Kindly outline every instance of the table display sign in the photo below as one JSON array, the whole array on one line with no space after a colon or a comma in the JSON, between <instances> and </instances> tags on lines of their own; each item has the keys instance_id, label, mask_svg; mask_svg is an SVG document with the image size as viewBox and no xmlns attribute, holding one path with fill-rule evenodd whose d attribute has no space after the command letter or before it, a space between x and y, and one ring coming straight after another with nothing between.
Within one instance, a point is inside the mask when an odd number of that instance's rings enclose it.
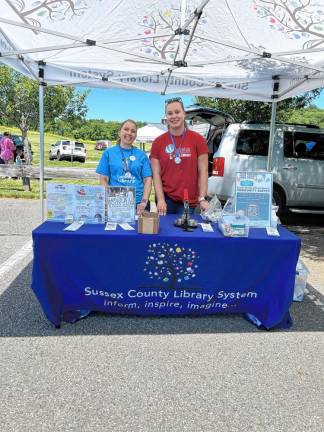
<instances>
[{"instance_id":1,"label":"table display sign","mask_svg":"<svg viewBox=\"0 0 324 432\"><path fill-rule=\"evenodd\" d=\"M135 217L136 199L135 188L131 187L115 186L107 186L107 222L125 223L123 222L131 223L135 223Z\"/></svg>"},{"instance_id":2,"label":"table display sign","mask_svg":"<svg viewBox=\"0 0 324 432\"><path fill-rule=\"evenodd\" d=\"M272 195L272 185L273 181L272 177L272 173L266 172L236 172L235 189L235 214L241 213L249 219L249 225L252 227L266 227L271 225Z\"/></svg>"},{"instance_id":3,"label":"table display sign","mask_svg":"<svg viewBox=\"0 0 324 432\"><path fill-rule=\"evenodd\" d=\"M72 184L49 183L46 184L46 196L47 216L48 220L59 222L66 222L71 223L74 221L81 221L89 224L104 223L105 219L105 186L78 185Z\"/></svg>"}]
</instances>

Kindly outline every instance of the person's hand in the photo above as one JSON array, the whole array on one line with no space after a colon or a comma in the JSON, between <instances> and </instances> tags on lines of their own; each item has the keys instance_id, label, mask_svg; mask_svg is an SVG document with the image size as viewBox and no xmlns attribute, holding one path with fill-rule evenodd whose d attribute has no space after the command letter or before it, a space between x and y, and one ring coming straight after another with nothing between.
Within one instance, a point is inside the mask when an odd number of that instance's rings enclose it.
<instances>
[{"instance_id":1,"label":"person's hand","mask_svg":"<svg viewBox=\"0 0 324 432\"><path fill-rule=\"evenodd\" d=\"M159 214L159 215L163 216L166 215L167 209L167 205L165 200L159 200L157 203L157 210Z\"/></svg>"},{"instance_id":2,"label":"person's hand","mask_svg":"<svg viewBox=\"0 0 324 432\"><path fill-rule=\"evenodd\" d=\"M143 214L141 213L145 210L148 203L148 199L144 198L142 198L141 202L137 204L137 215Z\"/></svg>"},{"instance_id":3,"label":"person's hand","mask_svg":"<svg viewBox=\"0 0 324 432\"><path fill-rule=\"evenodd\" d=\"M209 202L207 200L203 200L199 202L201 212L202 211L206 211L209 207Z\"/></svg>"},{"instance_id":4,"label":"person's hand","mask_svg":"<svg viewBox=\"0 0 324 432\"><path fill-rule=\"evenodd\" d=\"M143 202L141 202L137 204L136 211L137 215L138 215L142 214L146 207L147 203Z\"/></svg>"}]
</instances>

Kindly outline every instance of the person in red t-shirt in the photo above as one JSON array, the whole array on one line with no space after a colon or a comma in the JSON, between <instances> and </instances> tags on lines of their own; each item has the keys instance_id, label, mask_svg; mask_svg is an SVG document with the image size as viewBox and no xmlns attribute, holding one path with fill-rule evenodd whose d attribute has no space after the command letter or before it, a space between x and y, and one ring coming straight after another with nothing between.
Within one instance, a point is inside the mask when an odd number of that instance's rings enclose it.
<instances>
[{"instance_id":1,"label":"person in red t-shirt","mask_svg":"<svg viewBox=\"0 0 324 432\"><path fill-rule=\"evenodd\" d=\"M183 213L183 204L184 190L187 189L189 197L189 204L193 209L199 203L201 210L208 209L208 202L206 199L208 183L208 149L206 141L202 136L195 132L190 130L185 127L185 113L183 104L181 98L166 100L165 113L168 126L168 131L157 138L153 142L150 156L153 174L153 179L157 204L157 209L160 215L164 215L167 213Z\"/></svg>"}]
</instances>

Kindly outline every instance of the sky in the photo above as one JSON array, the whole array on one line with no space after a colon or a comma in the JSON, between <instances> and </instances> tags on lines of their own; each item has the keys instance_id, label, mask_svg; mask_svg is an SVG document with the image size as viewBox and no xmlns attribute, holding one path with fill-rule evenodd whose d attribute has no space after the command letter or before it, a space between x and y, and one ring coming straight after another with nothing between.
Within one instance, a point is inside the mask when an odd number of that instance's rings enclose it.
<instances>
[{"instance_id":1,"label":"sky","mask_svg":"<svg viewBox=\"0 0 324 432\"><path fill-rule=\"evenodd\" d=\"M316 100L315 99L314 103L318 108L320 108L324 109L324 93L322 90L320 97Z\"/></svg>"},{"instance_id":2,"label":"sky","mask_svg":"<svg viewBox=\"0 0 324 432\"><path fill-rule=\"evenodd\" d=\"M142 121L150 123L160 123L164 115L164 101L169 98L181 96L180 94L161 96L160 94L137 91L116 90L102 89L91 89L91 92L87 99L87 104L89 109L87 115L87 119L98 119L122 121L126 119L130 118L136 121ZM185 107L194 103L194 96L182 96L182 97Z\"/></svg>"},{"instance_id":3,"label":"sky","mask_svg":"<svg viewBox=\"0 0 324 432\"><path fill-rule=\"evenodd\" d=\"M91 89L91 92L87 99L87 104L89 108L87 115L87 119L103 119L107 121L112 120L123 121L130 118L136 121L143 121L149 123L160 123L164 113L164 101L169 98L182 96L178 94L162 96L158 94L139 91L116 90L102 89ZM182 97L185 107L194 103L194 96L187 95ZM320 108L324 108L324 91L321 95L314 103Z\"/></svg>"}]
</instances>

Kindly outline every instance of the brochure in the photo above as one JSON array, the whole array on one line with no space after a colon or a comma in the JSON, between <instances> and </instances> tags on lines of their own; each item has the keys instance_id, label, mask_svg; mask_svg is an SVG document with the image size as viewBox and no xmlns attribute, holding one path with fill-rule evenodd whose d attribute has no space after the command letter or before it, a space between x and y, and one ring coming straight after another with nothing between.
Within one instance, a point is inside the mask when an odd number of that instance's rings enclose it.
<instances>
[{"instance_id":1,"label":"brochure","mask_svg":"<svg viewBox=\"0 0 324 432\"><path fill-rule=\"evenodd\" d=\"M235 214L241 211L249 220L249 225L252 227L266 227L271 225L272 193L272 173L266 172L236 172L235 191Z\"/></svg>"},{"instance_id":2,"label":"brochure","mask_svg":"<svg viewBox=\"0 0 324 432\"><path fill-rule=\"evenodd\" d=\"M134 223L135 219L136 199L135 188L131 187L115 186L107 186L107 222L126 223Z\"/></svg>"},{"instance_id":3,"label":"brochure","mask_svg":"<svg viewBox=\"0 0 324 432\"><path fill-rule=\"evenodd\" d=\"M105 222L105 190L104 186L79 185L71 184L65 184L51 183L47 182L46 187L46 196L47 216L48 220L72 223L74 221L82 222L90 224L103 223Z\"/></svg>"}]
</instances>

